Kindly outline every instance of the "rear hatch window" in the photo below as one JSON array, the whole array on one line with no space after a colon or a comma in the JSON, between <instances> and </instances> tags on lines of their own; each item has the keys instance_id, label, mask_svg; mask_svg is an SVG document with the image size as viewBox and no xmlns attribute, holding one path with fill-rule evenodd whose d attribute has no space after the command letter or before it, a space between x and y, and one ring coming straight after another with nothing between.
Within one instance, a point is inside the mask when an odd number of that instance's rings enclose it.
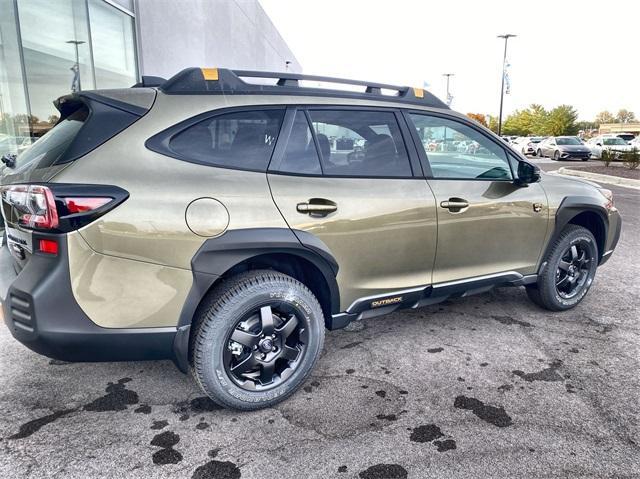
<instances>
[{"instance_id":1,"label":"rear hatch window","mask_svg":"<svg viewBox=\"0 0 640 479\"><path fill-rule=\"evenodd\" d=\"M20 154L16 159L15 166L16 170L28 164L34 163L33 168L45 168L53 165L62 157L82 128L89 115L89 108L84 104L78 103L76 109L65 118L61 119L56 125L30 147Z\"/></svg>"}]
</instances>

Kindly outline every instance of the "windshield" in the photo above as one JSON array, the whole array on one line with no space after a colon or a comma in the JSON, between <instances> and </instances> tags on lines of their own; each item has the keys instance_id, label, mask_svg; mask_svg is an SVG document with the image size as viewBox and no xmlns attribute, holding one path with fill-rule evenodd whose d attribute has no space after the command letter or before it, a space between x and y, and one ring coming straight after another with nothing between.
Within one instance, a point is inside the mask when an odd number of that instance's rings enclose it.
<instances>
[{"instance_id":1,"label":"windshield","mask_svg":"<svg viewBox=\"0 0 640 479\"><path fill-rule=\"evenodd\" d=\"M617 138L605 138L603 141L604 145L626 145L627 143L621 138L615 137Z\"/></svg>"},{"instance_id":2,"label":"windshield","mask_svg":"<svg viewBox=\"0 0 640 479\"><path fill-rule=\"evenodd\" d=\"M532 137L530 140L531 143L538 143L542 141L543 139L543 137Z\"/></svg>"},{"instance_id":3,"label":"windshield","mask_svg":"<svg viewBox=\"0 0 640 479\"><path fill-rule=\"evenodd\" d=\"M576 138L572 137L558 137L557 140L557 144L560 145L579 145L583 144Z\"/></svg>"},{"instance_id":4,"label":"windshield","mask_svg":"<svg viewBox=\"0 0 640 479\"><path fill-rule=\"evenodd\" d=\"M40 138L28 148L18 155L15 168L19 168L35 161L39 162L36 168L44 168L53 165L62 155L74 139L87 118L88 114L88 108L83 105L61 121L53 128Z\"/></svg>"}]
</instances>

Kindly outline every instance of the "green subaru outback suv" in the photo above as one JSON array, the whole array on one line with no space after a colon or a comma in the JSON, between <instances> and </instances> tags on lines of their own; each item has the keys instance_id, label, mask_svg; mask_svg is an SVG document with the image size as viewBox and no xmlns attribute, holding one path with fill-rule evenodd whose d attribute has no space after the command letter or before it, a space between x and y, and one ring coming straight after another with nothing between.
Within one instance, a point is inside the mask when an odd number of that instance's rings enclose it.
<instances>
[{"instance_id":1,"label":"green subaru outback suv","mask_svg":"<svg viewBox=\"0 0 640 479\"><path fill-rule=\"evenodd\" d=\"M429 93L420 89L292 74L190 68L168 80L146 77L132 89L79 92L55 101L62 118L51 131L18 157L16 166L3 174L2 211L7 227L8 246L19 271L2 303L6 323L15 338L37 353L67 361L170 359L184 372L191 372L204 392L221 405L244 410L270 406L292 394L308 376L322 351L325 329L339 329L353 321L489 290L496 286L524 286L529 297L542 308L561 312L577 305L588 292L598 267L610 257L620 235L621 221L609 191L583 181L545 174L489 131L452 110Z\"/></svg>"}]
</instances>

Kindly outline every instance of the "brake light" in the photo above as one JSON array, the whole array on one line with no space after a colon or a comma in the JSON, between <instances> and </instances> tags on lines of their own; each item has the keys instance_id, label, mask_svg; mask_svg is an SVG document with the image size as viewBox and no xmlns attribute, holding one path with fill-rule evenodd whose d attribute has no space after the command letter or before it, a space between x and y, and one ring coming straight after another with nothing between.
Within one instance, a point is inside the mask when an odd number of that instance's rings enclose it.
<instances>
[{"instance_id":1,"label":"brake light","mask_svg":"<svg viewBox=\"0 0 640 479\"><path fill-rule=\"evenodd\" d=\"M43 239L39 239L39 250L44 253L55 255L59 254L58 253L58 244L55 240Z\"/></svg>"},{"instance_id":2,"label":"brake light","mask_svg":"<svg viewBox=\"0 0 640 479\"><path fill-rule=\"evenodd\" d=\"M109 197L67 197L63 199L69 214L81 213L94 210L101 207L110 202L113 199Z\"/></svg>"},{"instance_id":3,"label":"brake light","mask_svg":"<svg viewBox=\"0 0 640 479\"><path fill-rule=\"evenodd\" d=\"M2 194L3 200L12 205L15 209L18 215L18 223L22 226L32 229L54 229L58 227L59 223L58 213L56 209L54 195L48 187L37 185L11 185L2 188Z\"/></svg>"},{"instance_id":4,"label":"brake light","mask_svg":"<svg viewBox=\"0 0 640 479\"><path fill-rule=\"evenodd\" d=\"M127 199L129 195L127 191L115 186L107 185L49 183L45 186L34 184L23 184L9 185L0 187L2 198L2 206L8 221L24 228L55 233L65 233L82 228L113 209Z\"/></svg>"}]
</instances>

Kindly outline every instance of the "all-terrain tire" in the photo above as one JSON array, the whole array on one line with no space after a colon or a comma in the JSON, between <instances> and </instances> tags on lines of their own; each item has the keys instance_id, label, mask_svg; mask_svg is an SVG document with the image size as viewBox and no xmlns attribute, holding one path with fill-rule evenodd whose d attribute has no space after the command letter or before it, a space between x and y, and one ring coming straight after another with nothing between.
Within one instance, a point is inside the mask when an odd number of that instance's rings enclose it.
<instances>
[{"instance_id":1,"label":"all-terrain tire","mask_svg":"<svg viewBox=\"0 0 640 479\"><path fill-rule=\"evenodd\" d=\"M200 388L215 402L225 407L242 410L253 410L272 406L288 397L298 389L309 375L321 353L324 341L325 327L323 311L315 296L305 285L290 276L271 270L254 270L240 274L223 283L209 294L197 314L191 339L192 360L191 372ZM302 327L306 329L306 342L304 352L293 372L277 386L261 390L247 390L239 385L224 363L225 348L229 347L230 337L237 327L241 319L252 312L270 304L282 304L294 309Z\"/></svg>"},{"instance_id":2,"label":"all-terrain tire","mask_svg":"<svg viewBox=\"0 0 640 479\"><path fill-rule=\"evenodd\" d=\"M565 228L555 240L544 259L538 275L537 284L527 286L527 294L531 301L545 309L553 311L563 311L573 308L582 301L592 284L596 272L598 260L598 249L596 241L592 233L587 229L580 226L569 224ZM557 288L558 274L564 274L560 269L561 261L566 264L562 257L570 254L571 247L579 244L588 262L584 267L584 272L579 273L585 276L579 280L582 284L570 298L563 294Z\"/></svg>"}]
</instances>

